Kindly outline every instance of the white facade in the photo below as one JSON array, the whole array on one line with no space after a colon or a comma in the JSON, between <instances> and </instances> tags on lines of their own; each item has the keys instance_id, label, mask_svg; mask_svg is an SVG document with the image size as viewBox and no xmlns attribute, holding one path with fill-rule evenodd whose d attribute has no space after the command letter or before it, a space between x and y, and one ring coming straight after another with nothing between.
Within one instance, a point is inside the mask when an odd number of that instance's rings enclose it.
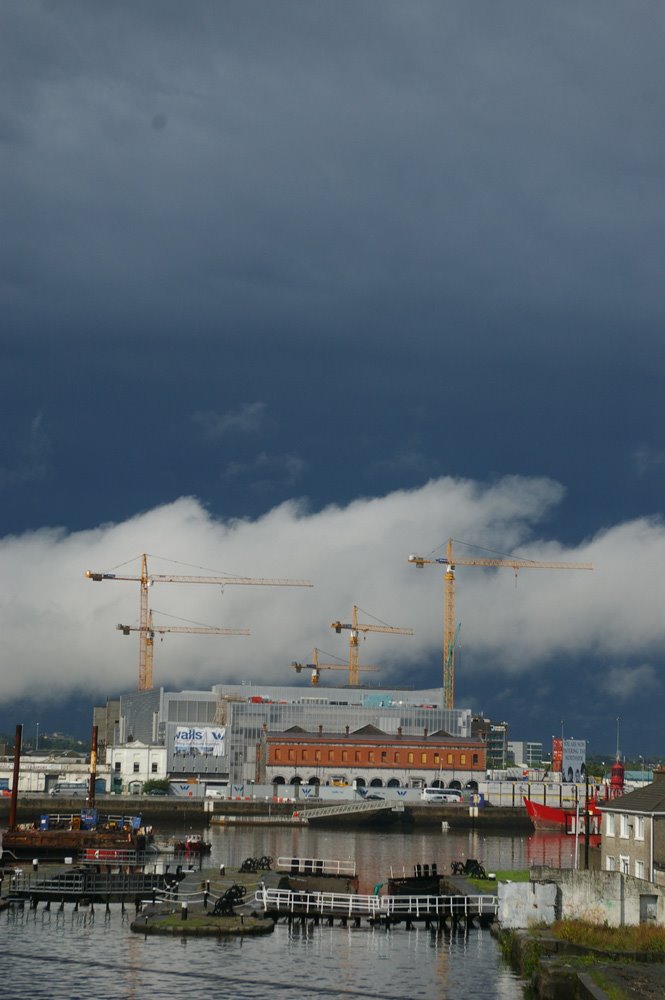
<instances>
[{"instance_id":1,"label":"white facade","mask_svg":"<svg viewBox=\"0 0 665 1000\"><path fill-rule=\"evenodd\" d=\"M167 751L165 746L143 744L137 740L123 745L107 748L107 761L110 767L111 781L111 792L132 794L141 793L145 781L163 779L167 777L166 765Z\"/></svg>"},{"instance_id":2,"label":"white facade","mask_svg":"<svg viewBox=\"0 0 665 1000\"><path fill-rule=\"evenodd\" d=\"M86 759L63 757L46 754L42 755L32 754L28 756L21 755L19 775L19 793L47 794L56 784L66 782L88 782L90 777L89 763ZM0 758L0 779L6 780L9 788L12 789L14 764L13 757ZM109 784L109 770L100 764L97 769L97 778L105 780L108 788Z\"/></svg>"}]
</instances>

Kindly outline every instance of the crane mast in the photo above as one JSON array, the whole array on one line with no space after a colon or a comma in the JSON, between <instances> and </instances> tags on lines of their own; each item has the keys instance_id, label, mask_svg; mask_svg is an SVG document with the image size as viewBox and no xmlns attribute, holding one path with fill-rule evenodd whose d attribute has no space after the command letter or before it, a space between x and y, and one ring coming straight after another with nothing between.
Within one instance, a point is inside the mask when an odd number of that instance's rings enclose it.
<instances>
[{"instance_id":1,"label":"crane mast","mask_svg":"<svg viewBox=\"0 0 665 1000\"><path fill-rule=\"evenodd\" d=\"M105 580L138 582L140 586L139 623L137 629L131 629L139 632L138 691L152 690L152 671L154 636L155 629L151 627L148 603L148 590L155 583L213 584L223 587L227 585L312 587L310 582L301 580L256 578L236 576L205 576L166 574L153 574L148 572L147 553L141 555L141 575L128 575L87 570L85 577L98 583ZM124 634L127 627L121 626ZM168 631L176 631L175 626ZM232 634L246 634L236 632Z\"/></svg>"},{"instance_id":2,"label":"crane mast","mask_svg":"<svg viewBox=\"0 0 665 1000\"><path fill-rule=\"evenodd\" d=\"M414 635L413 629L382 625L358 624L358 607L354 604L352 612L352 623L344 623L339 620L331 623L331 627L339 634L343 630L350 630L349 645L349 684L356 687L359 683L359 633L374 632L407 635Z\"/></svg>"},{"instance_id":3,"label":"crane mast","mask_svg":"<svg viewBox=\"0 0 665 1000\"><path fill-rule=\"evenodd\" d=\"M514 557L500 558L487 557L469 558L456 558L453 549L453 538L448 538L446 556L432 559L412 554L408 556L408 561L420 569L429 564L444 565L443 630L443 707L452 709L454 705L455 647L456 626L455 619L455 572L456 566L485 567L495 568L510 567L517 573L520 569L547 569L592 570L594 565L588 563L550 562L532 560Z\"/></svg>"}]
</instances>

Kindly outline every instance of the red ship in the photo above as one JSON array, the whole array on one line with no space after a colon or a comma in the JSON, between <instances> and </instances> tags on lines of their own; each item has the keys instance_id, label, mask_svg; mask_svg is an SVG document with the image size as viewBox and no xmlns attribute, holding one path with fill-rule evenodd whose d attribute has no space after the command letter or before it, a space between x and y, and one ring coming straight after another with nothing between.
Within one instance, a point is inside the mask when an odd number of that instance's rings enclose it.
<instances>
[{"instance_id":1,"label":"red ship","mask_svg":"<svg viewBox=\"0 0 665 1000\"><path fill-rule=\"evenodd\" d=\"M600 835L602 814L599 808L598 799L595 795L586 799L586 806L580 803L576 808L555 807L542 804L525 797L524 804L536 830L553 831L566 834L585 833L588 815L589 835ZM605 799L612 799L624 794L624 767L618 758L612 766L610 785L605 787Z\"/></svg>"},{"instance_id":2,"label":"red ship","mask_svg":"<svg viewBox=\"0 0 665 1000\"><path fill-rule=\"evenodd\" d=\"M601 813L595 799L588 800L586 809L581 804L579 810L575 809L550 806L539 803L525 797L524 802L528 814L536 830L550 831L569 834L585 833L587 814L589 821L589 835L599 835L601 830Z\"/></svg>"}]
</instances>

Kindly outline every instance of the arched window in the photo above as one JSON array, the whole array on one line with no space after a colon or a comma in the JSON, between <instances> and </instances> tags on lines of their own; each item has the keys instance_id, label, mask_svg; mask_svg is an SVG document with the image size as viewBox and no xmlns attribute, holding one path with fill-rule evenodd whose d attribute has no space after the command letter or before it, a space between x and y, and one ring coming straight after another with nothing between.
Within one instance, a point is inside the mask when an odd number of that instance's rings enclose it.
<instances>
[{"instance_id":1,"label":"arched window","mask_svg":"<svg viewBox=\"0 0 665 1000\"><path fill-rule=\"evenodd\" d=\"M370 787L383 787L383 782L381 778L373 778L370 782Z\"/></svg>"},{"instance_id":2,"label":"arched window","mask_svg":"<svg viewBox=\"0 0 665 1000\"><path fill-rule=\"evenodd\" d=\"M283 776L279 775L273 778L272 783L276 785L281 785L285 784L285 780Z\"/></svg>"},{"instance_id":3,"label":"arched window","mask_svg":"<svg viewBox=\"0 0 665 1000\"><path fill-rule=\"evenodd\" d=\"M319 777L315 776L311 776L308 781L309 786L316 786L320 785L320 781Z\"/></svg>"},{"instance_id":4,"label":"arched window","mask_svg":"<svg viewBox=\"0 0 665 1000\"><path fill-rule=\"evenodd\" d=\"M387 787L394 788L400 787L400 784L399 779L395 778L390 778L387 783Z\"/></svg>"},{"instance_id":5,"label":"arched window","mask_svg":"<svg viewBox=\"0 0 665 1000\"><path fill-rule=\"evenodd\" d=\"M362 777L357 777L355 780L356 787L365 787L366 782L364 778Z\"/></svg>"}]
</instances>

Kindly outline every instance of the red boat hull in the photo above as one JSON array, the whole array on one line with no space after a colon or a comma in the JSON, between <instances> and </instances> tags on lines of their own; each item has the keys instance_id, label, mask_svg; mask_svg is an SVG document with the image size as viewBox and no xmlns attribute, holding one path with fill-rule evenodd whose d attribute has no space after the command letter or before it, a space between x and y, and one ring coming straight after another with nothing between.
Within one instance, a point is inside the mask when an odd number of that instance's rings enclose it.
<instances>
[{"instance_id":1,"label":"red boat hull","mask_svg":"<svg viewBox=\"0 0 665 1000\"><path fill-rule=\"evenodd\" d=\"M528 814L536 830L542 830L569 834L584 833L586 821L585 810L589 814L589 832L593 835L600 834L601 814L594 801L587 804L587 809L581 808L578 814L576 810L550 806L539 803L525 797L524 802ZM579 820L579 830L576 828Z\"/></svg>"}]
</instances>

